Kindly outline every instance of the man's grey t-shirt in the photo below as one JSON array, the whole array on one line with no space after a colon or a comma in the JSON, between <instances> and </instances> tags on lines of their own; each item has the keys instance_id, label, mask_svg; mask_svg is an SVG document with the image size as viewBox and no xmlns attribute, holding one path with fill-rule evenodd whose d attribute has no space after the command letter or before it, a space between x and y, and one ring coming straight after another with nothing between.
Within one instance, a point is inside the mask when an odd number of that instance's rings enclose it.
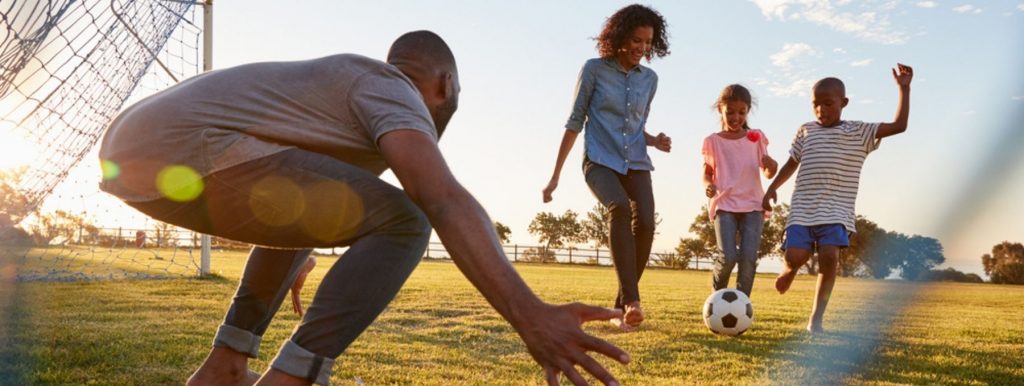
<instances>
[{"instance_id":1,"label":"man's grey t-shirt","mask_svg":"<svg viewBox=\"0 0 1024 386\"><path fill-rule=\"evenodd\" d=\"M296 147L324 154L376 174L383 173L387 166L377 146L378 139L387 132L399 129L419 130L437 141L437 132L420 93L406 76L390 64L357 55L341 54L307 61L254 63L210 72L189 79L147 98L124 110L111 124L102 141L99 158L120 171L115 177L106 172L100 188L127 201L148 201L163 197L156 185L157 174L171 166L187 166L203 177L220 170Z\"/></svg>"}]
</instances>

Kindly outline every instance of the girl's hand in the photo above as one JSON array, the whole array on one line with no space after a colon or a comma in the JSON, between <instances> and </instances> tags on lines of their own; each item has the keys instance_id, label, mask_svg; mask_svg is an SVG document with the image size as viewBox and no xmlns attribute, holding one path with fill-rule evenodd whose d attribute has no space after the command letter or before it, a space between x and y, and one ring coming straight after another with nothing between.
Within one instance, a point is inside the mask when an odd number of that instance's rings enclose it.
<instances>
[{"instance_id":1,"label":"girl's hand","mask_svg":"<svg viewBox=\"0 0 1024 386\"><path fill-rule=\"evenodd\" d=\"M709 198L713 198L717 193L717 187L713 184L709 184L706 188L705 192L707 197Z\"/></svg>"},{"instance_id":2,"label":"girl's hand","mask_svg":"<svg viewBox=\"0 0 1024 386\"><path fill-rule=\"evenodd\" d=\"M547 186L543 189L542 193L543 197L543 203L547 203L553 200L552 195L553 191L557 188L558 184L558 178L552 178Z\"/></svg>"}]
</instances>

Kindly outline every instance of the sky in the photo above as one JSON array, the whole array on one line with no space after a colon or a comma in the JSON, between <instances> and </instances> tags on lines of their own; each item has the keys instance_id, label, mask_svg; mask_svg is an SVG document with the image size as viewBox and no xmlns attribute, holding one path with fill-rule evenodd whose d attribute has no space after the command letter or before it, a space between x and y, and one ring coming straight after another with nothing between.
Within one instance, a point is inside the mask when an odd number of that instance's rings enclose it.
<instances>
[{"instance_id":1,"label":"sky","mask_svg":"<svg viewBox=\"0 0 1024 386\"><path fill-rule=\"evenodd\" d=\"M815 80L832 75L845 81L850 104L843 112L843 119L877 122L893 121L898 93L890 71L898 62L914 67L909 127L906 133L886 139L867 159L862 174L856 211L888 230L937 238L945 246L946 267L982 274L980 256L1002 241L1024 242L1024 205L1017 198L1024 189L1024 71L1024 1L899 1L758 0L752 1L646 1L668 19L671 55L645 64L659 74L659 88L651 107L647 132L668 134L674 142L671 154L651 149L656 210L662 219L654 244L654 251L672 251L704 204L700 148L703 138L720 129L712 104L724 85L742 83L752 90L757 104L748 122L768 135L770 155L784 163L797 126L814 118L808 93ZM542 204L541 191L550 177L571 105L578 72L586 60L597 56L594 40L606 18L630 1L434 1L303 1L284 6L280 1L216 1L214 8L214 69L254 62L310 59L338 53L355 53L383 60L391 41L407 31L429 29L444 37L457 58L462 89L460 106L439 145L455 176L485 207L492 218L512 228L511 242L537 245L537 238L526 231L537 212L589 211L596 203L580 172L583 149L582 136L567 159L553 203ZM135 215L98 191L80 200L107 208L107 218ZM789 202L794 179L778 191L781 202ZM398 184L388 172L383 178Z\"/></svg>"}]
</instances>

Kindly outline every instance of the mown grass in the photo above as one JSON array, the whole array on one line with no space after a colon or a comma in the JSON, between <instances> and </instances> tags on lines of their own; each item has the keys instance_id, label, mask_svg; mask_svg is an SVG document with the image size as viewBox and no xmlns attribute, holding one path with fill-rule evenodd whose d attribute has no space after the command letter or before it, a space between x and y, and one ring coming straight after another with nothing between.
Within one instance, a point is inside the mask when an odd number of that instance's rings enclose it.
<instances>
[{"instance_id":1,"label":"mown grass","mask_svg":"<svg viewBox=\"0 0 1024 386\"><path fill-rule=\"evenodd\" d=\"M828 335L810 336L803 331L813 292L813 277L801 277L784 297L772 291L772 276L758 275L754 289L755 328L738 338L724 338L708 333L700 318L700 309L711 288L708 272L651 269L640 284L648 320L636 333L620 333L605 322L588 324L586 330L631 352L633 362L626 366L600 359L627 385L732 384L1024 384L1024 325L1020 318L1024 303L1024 287L983 284L920 284L859 279L839 279L826 320ZM212 264L218 275L208 279L130 280L68 283L10 281L11 264L0 266L0 306L0 384L107 384L130 385L181 384L203 359L241 273L244 253L217 253ZM542 375L511 328L496 314L450 262L423 261L388 310L337 360L332 384L517 385L542 383ZM607 306L616 291L613 269L601 267L517 264L516 268L540 296L550 302L578 301ZM260 358L249 363L254 369L263 370L299 319L285 306L266 333ZM306 302L333 259L322 257L305 291Z\"/></svg>"}]
</instances>

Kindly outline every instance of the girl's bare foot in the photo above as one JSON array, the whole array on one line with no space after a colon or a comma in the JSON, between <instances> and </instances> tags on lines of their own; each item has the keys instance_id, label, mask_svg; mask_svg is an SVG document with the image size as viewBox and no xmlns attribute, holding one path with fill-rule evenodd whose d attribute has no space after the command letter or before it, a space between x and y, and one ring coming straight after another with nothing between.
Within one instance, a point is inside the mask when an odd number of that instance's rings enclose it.
<instances>
[{"instance_id":1,"label":"girl's bare foot","mask_svg":"<svg viewBox=\"0 0 1024 386\"><path fill-rule=\"evenodd\" d=\"M636 328L628 325L624 322L622 317L618 317L609 320L610 323L617 328L625 332L631 332L636 330Z\"/></svg>"}]
</instances>

